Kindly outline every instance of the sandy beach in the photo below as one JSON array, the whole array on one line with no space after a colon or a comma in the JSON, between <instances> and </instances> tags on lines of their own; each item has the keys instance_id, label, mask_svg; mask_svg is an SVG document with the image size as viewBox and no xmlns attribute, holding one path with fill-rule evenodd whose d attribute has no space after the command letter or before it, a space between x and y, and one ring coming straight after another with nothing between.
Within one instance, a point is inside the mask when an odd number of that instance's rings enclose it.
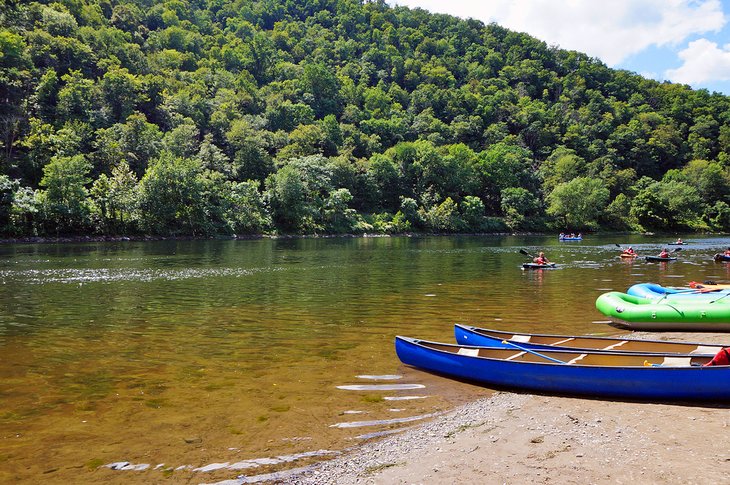
<instances>
[{"instance_id":1,"label":"sandy beach","mask_svg":"<svg viewBox=\"0 0 730 485\"><path fill-rule=\"evenodd\" d=\"M602 483L621 484L635 483L658 484L727 483L730 472L730 452L726 444L730 414L727 404L654 403L609 401L580 398L538 395L500 391L489 398L465 405L430 422L357 449L334 460L322 463L298 474L282 477L280 483L313 484L348 484L507 483L552 483L569 484ZM651 333L635 333L631 337L730 343L729 334Z\"/></svg>"}]
</instances>

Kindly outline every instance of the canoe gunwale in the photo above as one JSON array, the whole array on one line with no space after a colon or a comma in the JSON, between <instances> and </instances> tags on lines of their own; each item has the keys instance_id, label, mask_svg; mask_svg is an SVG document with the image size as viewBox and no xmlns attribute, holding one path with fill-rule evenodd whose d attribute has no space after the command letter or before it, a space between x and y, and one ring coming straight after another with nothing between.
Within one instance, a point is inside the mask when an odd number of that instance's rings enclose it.
<instances>
[{"instance_id":1,"label":"canoe gunwale","mask_svg":"<svg viewBox=\"0 0 730 485\"><path fill-rule=\"evenodd\" d=\"M632 353L643 352L669 355L676 354L707 355L714 355L724 347L723 345L697 342L661 340L595 336L590 335L576 336L554 334L522 333L518 334L466 325L455 324L454 329L456 340L459 345L497 346L499 341L504 340L525 347L536 350L543 349L549 350L554 349L564 349L576 351L586 350L596 352L625 353ZM676 351L654 350L643 349L639 350L615 348L619 345L638 345L646 344L650 346L673 347L673 346L695 348L686 352L676 349ZM570 339L576 341L577 346L533 341L532 338L539 339ZM580 340L587 340L591 342L613 344L606 347L588 347L579 345ZM481 339L488 340L494 339L495 343L486 344L465 341L467 337L472 337L477 342ZM513 338L517 336L528 336L528 340L518 340ZM705 350L701 353L698 349Z\"/></svg>"}]
</instances>

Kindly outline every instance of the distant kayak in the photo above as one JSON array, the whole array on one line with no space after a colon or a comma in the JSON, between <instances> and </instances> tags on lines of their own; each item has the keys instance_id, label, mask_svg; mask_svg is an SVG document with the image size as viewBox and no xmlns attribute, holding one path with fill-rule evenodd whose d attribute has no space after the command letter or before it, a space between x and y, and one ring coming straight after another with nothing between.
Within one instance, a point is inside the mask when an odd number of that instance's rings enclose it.
<instances>
[{"instance_id":1,"label":"distant kayak","mask_svg":"<svg viewBox=\"0 0 730 485\"><path fill-rule=\"evenodd\" d=\"M670 257L650 256L645 256L645 260L647 261L654 262L665 262L677 260L677 257Z\"/></svg>"},{"instance_id":2,"label":"distant kayak","mask_svg":"<svg viewBox=\"0 0 730 485\"><path fill-rule=\"evenodd\" d=\"M621 258L625 258L629 259L636 258L638 255L635 253L621 253L620 256Z\"/></svg>"},{"instance_id":3,"label":"distant kayak","mask_svg":"<svg viewBox=\"0 0 730 485\"><path fill-rule=\"evenodd\" d=\"M556 263L541 264L535 263L526 263L522 264L522 269L545 269L554 268L556 267Z\"/></svg>"},{"instance_id":4,"label":"distant kayak","mask_svg":"<svg viewBox=\"0 0 730 485\"><path fill-rule=\"evenodd\" d=\"M562 241L580 241L584 238L580 237L559 237L559 240Z\"/></svg>"},{"instance_id":5,"label":"distant kayak","mask_svg":"<svg viewBox=\"0 0 730 485\"><path fill-rule=\"evenodd\" d=\"M671 243L667 243L667 245L685 245L688 243L682 242L669 242Z\"/></svg>"}]
</instances>

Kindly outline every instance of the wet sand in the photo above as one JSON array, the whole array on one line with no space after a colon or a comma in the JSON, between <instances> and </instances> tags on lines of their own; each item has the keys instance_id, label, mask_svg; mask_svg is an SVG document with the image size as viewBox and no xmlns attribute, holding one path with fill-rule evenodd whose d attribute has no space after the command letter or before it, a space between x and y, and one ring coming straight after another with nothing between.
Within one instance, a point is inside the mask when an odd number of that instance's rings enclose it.
<instances>
[{"instance_id":1,"label":"wet sand","mask_svg":"<svg viewBox=\"0 0 730 485\"><path fill-rule=\"evenodd\" d=\"M334 460L322 463L301 473L281 478L281 483L356 484L485 483L555 483L566 484L605 483L619 484L628 483L654 484L727 483L730 472L730 450L727 445L730 404L672 404L611 401L505 392L497 392L492 397L467 404L429 423L357 449ZM730 334L636 333L632 337L674 340L687 340L730 344ZM240 479L228 483L246 483Z\"/></svg>"}]
</instances>

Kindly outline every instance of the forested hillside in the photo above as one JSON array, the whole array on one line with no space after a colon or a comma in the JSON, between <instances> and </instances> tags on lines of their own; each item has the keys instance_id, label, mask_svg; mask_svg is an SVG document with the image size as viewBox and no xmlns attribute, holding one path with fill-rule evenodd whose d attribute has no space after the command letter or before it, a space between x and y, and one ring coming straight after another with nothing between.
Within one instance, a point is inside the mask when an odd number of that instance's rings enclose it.
<instances>
[{"instance_id":1,"label":"forested hillside","mask_svg":"<svg viewBox=\"0 0 730 485\"><path fill-rule=\"evenodd\" d=\"M536 39L493 25L373 2L350 0L72 0L28 2L0 0L0 230L5 236L110 235L203 236L264 233L461 232L616 229L621 230L730 230L730 104L724 95L648 80L630 72L614 70L583 54L551 47Z\"/></svg>"}]
</instances>

